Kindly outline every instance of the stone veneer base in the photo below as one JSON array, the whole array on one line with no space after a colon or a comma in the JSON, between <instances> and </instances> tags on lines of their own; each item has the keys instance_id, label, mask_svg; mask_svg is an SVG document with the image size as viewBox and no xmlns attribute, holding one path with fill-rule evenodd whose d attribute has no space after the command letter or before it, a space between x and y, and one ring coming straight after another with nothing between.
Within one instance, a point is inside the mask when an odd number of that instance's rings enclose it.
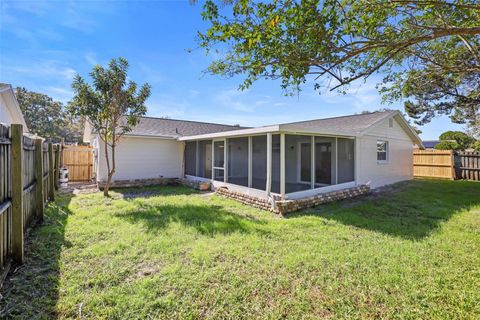
<instances>
[{"instance_id":1,"label":"stone veneer base","mask_svg":"<svg viewBox=\"0 0 480 320\"><path fill-rule=\"evenodd\" d=\"M257 208L273 212L282 215L300 210L335 201L352 198L367 194L371 191L369 185L362 185L354 187L330 192L317 194L317 195L301 199L291 200L275 200L275 207L273 210L271 203L267 200L256 197L239 192L232 191L225 187L217 188L216 193L236 200L240 202Z\"/></svg>"}]
</instances>

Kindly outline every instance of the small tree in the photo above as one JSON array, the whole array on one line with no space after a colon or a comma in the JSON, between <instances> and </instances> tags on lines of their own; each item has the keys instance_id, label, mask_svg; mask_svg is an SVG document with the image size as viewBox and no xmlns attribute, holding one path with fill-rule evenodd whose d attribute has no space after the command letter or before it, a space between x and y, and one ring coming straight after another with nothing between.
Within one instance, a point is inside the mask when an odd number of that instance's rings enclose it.
<instances>
[{"instance_id":1,"label":"small tree","mask_svg":"<svg viewBox=\"0 0 480 320\"><path fill-rule=\"evenodd\" d=\"M137 84L132 81L127 81L128 62L125 58L111 59L107 69L97 64L89 74L93 81L93 86L85 82L83 78L77 74L72 84L75 95L69 105L69 109L72 114L85 117L91 125L93 130L99 135L105 146L105 154L108 176L104 190L104 195L108 197L108 193L112 178L115 172L115 149L121 137L126 133L132 130L137 124L141 116L145 115L147 110L145 104L146 99L150 96L151 87L147 82L137 91ZM109 156L109 147L111 151L111 160Z\"/></svg>"}]
</instances>

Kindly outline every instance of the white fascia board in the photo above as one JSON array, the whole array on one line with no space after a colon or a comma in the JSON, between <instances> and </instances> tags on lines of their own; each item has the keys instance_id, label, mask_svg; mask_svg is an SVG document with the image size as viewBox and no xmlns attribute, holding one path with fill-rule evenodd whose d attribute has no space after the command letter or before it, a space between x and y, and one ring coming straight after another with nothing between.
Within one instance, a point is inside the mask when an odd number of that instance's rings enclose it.
<instances>
[{"instance_id":1,"label":"white fascia board","mask_svg":"<svg viewBox=\"0 0 480 320\"><path fill-rule=\"evenodd\" d=\"M177 140L177 137L171 136L150 135L137 135L125 134L120 137L122 138L145 138L158 139L173 140ZM93 137L99 137L99 134L97 133L92 133L91 135L92 139L90 140L93 140Z\"/></svg>"},{"instance_id":2,"label":"white fascia board","mask_svg":"<svg viewBox=\"0 0 480 320\"><path fill-rule=\"evenodd\" d=\"M125 137L132 138L145 138L162 139L173 140L177 140L177 137L173 136L169 136L153 135L137 135L125 134L121 137L123 138L127 138Z\"/></svg>"},{"instance_id":3,"label":"white fascia board","mask_svg":"<svg viewBox=\"0 0 480 320\"><path fill-rule=\"evenodd\" d=\"M255 128L243 129L228 131L213 133L199 135L179 137L178 141L199 140L229 137L237 137L253 135L271 133L279 131L279 125L271 125L273 126L268 126Z\"/></svg>"}]
</instances>

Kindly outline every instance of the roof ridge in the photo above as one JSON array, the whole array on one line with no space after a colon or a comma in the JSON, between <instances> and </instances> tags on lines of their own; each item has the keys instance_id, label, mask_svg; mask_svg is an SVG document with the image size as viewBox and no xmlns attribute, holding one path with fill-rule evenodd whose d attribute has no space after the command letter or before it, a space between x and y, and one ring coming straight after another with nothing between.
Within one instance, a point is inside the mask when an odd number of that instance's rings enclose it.
<instances>
[{"instance_id":1,"label":"roof ridge","mask_svg":"<svg viewBox=\"0 0 480 320\"><path fill-rule=\"evenodd\" d=\"M397 111L399 110L391 110L387 111L375 111L367 113L357 114L345 115L341 116L337 116L325 118L321 118L306 120L292 122L286 123L281 123L284 125L288 124L292 124L306 122L323 120L327 120L334 119L350 117L363 116L378 113L392 113Z\"/></svg>"},{"instance_id":2,"label":"roof ridge","mask_svg":"<svg viewBox=\"0 0 480 320\"><path fill-rule=\"evenodd\" d=\"M203 124L217 125L221 126L236 127L246 128L248 127L243 127L239 125L220 124L220 123L207 122L191 120L187 120L168 118L157 117L147 116L142 116L141 118L155 119L160 120L167 120L176 121L187 122Z\"/></svg>"}]
</instances>

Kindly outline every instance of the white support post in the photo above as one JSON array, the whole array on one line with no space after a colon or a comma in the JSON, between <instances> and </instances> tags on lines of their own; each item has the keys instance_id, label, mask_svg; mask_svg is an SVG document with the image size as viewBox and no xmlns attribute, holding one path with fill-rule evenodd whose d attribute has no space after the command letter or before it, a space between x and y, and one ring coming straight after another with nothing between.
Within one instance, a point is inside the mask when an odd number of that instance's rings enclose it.
<instances>
[{"instance_id":1,"label":"white support post","mask_svg":"<svg viewBox=\"0 0 480 320\"><path fill-rule=\"evenodd\" d=\"M356 136L354 139L354 175L355 183L358 184L359 178L360 159L358 155L360 154L359 151L360 143L359 145L359 140Z\"/></svg>"},{"instance_id":2,"label":"white support post","mask_svg":"<svg viewBox=\"0 0 480 320\"><path fill-rule=\"evenodd\" d=\"M215 142L216 141L212 140L211 147L212 151L211 149L212 157L211 158L212 166L212 174L211 172L212 178L210 179L214 180L215 176L215 172L214 165L215 165L214 158L214 154Z\"/></svg>"},{"instance_id":3,"label":"white support post","mask_svg":"<svg viewBox=\"0 0 480 320\"><path fill-rule=\"evenodd\" d=\"M199 141L196 141L196 153L195 170L195 176L198 177L199 175L199 159L200 155L199 148Z\"/></svg>"},{"instance_id":4,"label":"white support post","mask_svg":"<svg viewBox=\"0 0 480 320\"><path fill-rule=\"evenodd\" d=\"M253 183L253 162L252 164L253 156L253 149L252 136L249 136L248 139L248 187L251 188Z\"/></svg>"},{"instance_id":5,"label":"white support post","mask_svg":"<svg viewBox=\"0 0 480 320\"><path fill-rule=\"evenodd\" d=\"M315 136L311 136L311 189L314 189L315 187Z\"/></svg>"},{"instance_id":6,"label":"white support post","mask_svg":"<svg viewBox=\"0 0 480 320\"><path fill-rule=\"evenodd\" d=\"M338 184L338 137L335 137L335 185Z\"/></svg>"},{"instance_id":7,"label":"white support post","mask_svg":"<svg viewBox=\"0 0 480 320\"><path fill-rule=\"evenodd\" d=\"M283 201L285 198L285 182L286 184L285 177L285 134L281 132L280 137L280 193Z\"/></svg>"},{"instance_id":8,"label":"white support post","mask_svg":"<svg viewBox=\"0 0 480 320\"><path fill-rule=\"evenodd\" d=\"M228 139L225 139L224 142L224 163L223 167L224 177L224 182L227 183L228 181L228 149L227 151L228 145Z\"/></svg>"},{"instance_id":9,"label":"white support post","mask_svg":"<svg viewBox=\"0 0 480 320\"><path fill-rule=\"evenodd\" d=\"M271 191L272 171L272 133L267 133L267 154L266 183L266 192L267 196L270 196Z\"/></svg>"}]
</instances>

